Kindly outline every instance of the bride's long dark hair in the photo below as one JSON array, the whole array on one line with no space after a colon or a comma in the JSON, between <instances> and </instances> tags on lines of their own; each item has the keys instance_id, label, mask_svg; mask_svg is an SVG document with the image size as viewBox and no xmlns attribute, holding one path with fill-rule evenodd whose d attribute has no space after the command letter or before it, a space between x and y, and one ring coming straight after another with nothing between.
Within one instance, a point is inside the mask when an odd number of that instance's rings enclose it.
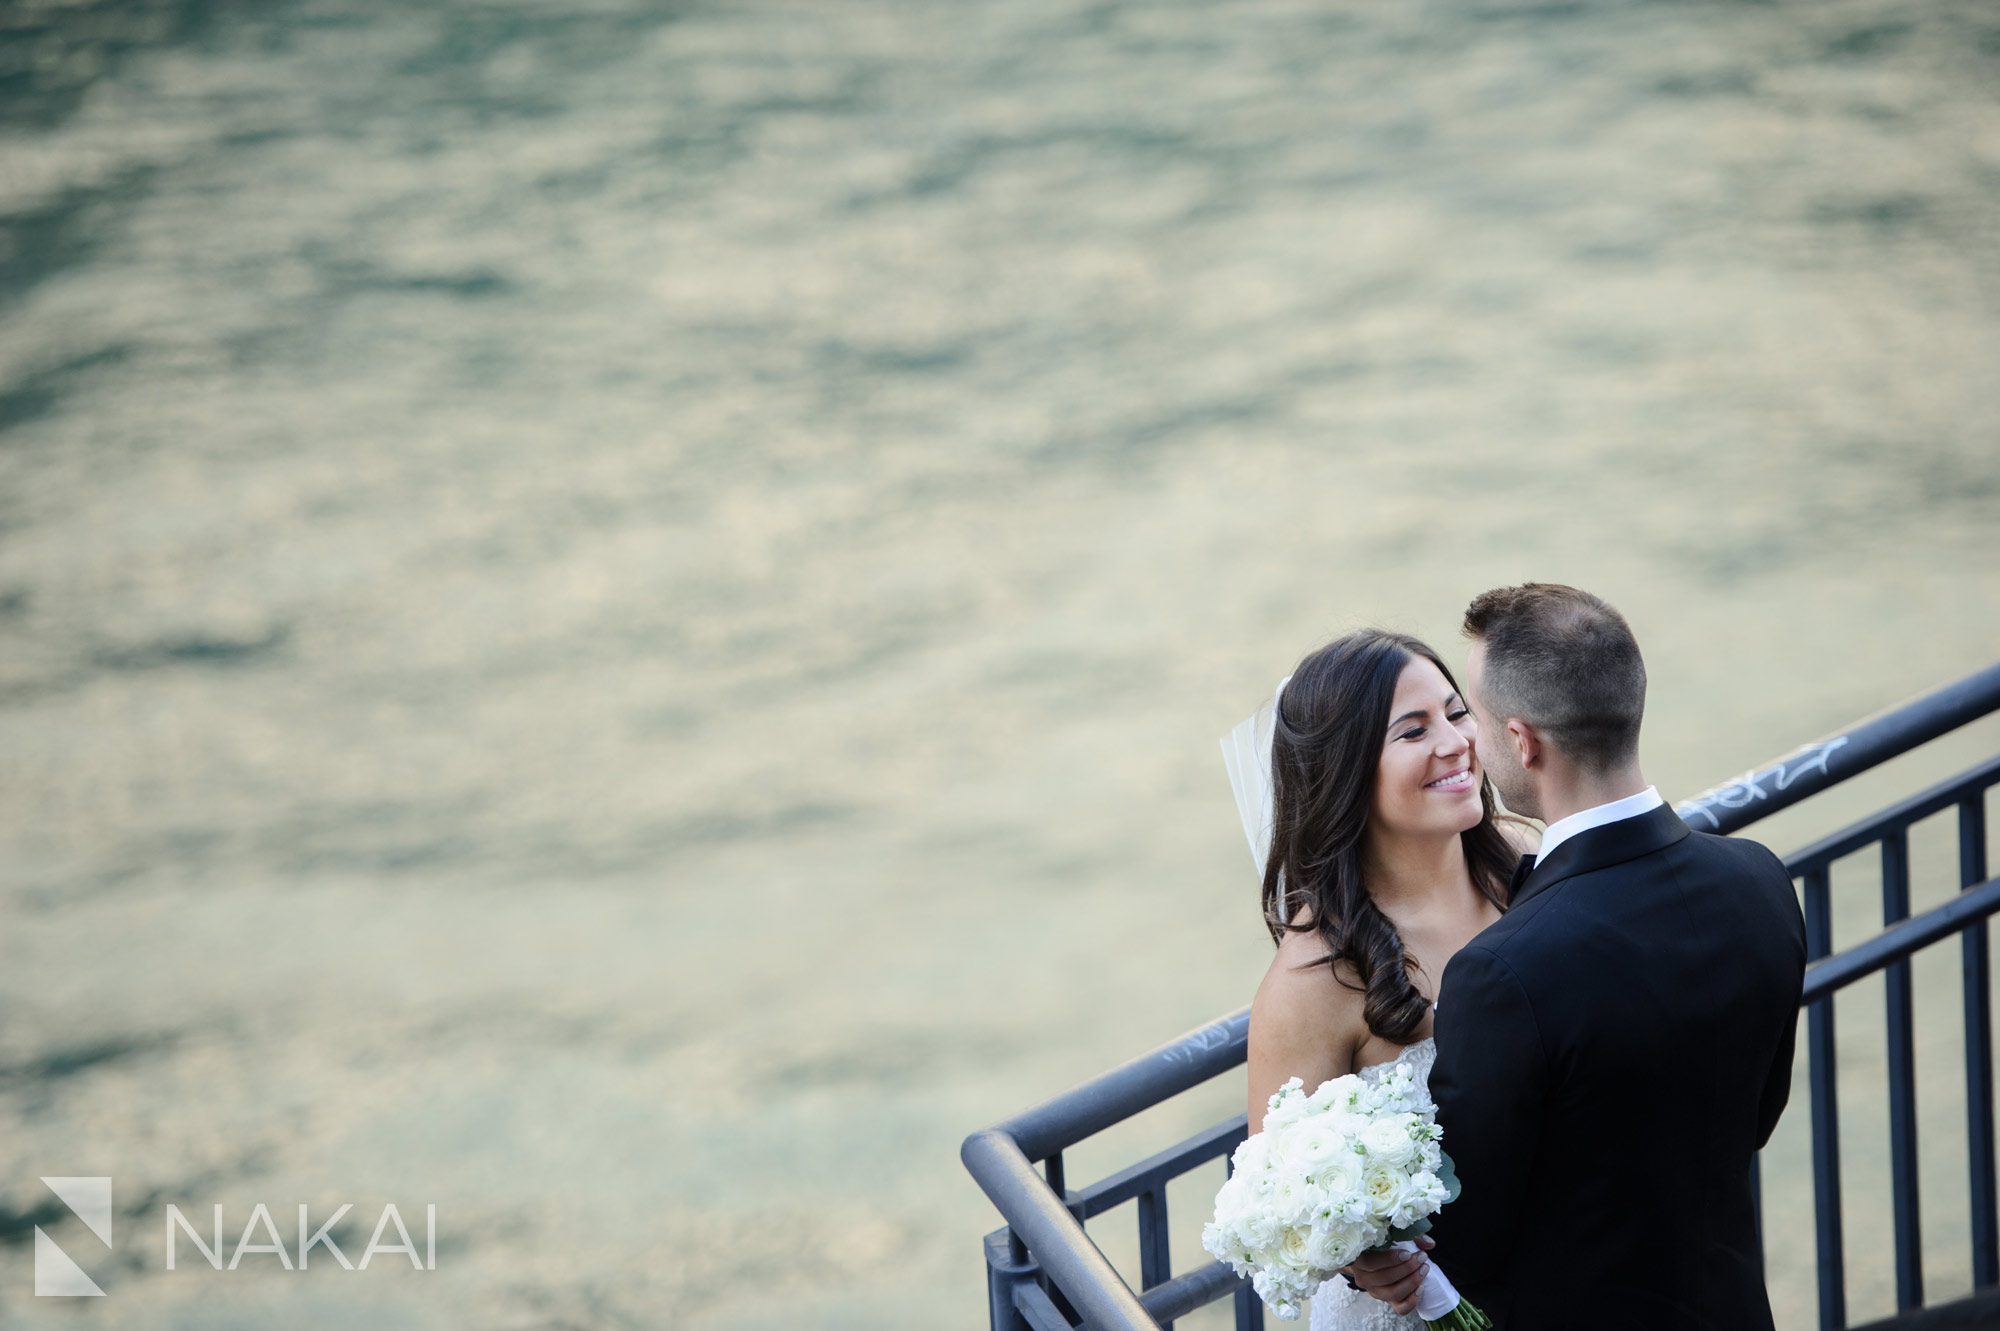
<instances>
[{"instance_id":1,"label":"bride's long dark hair","mask_svg":"<svg viewBox=\"0 0 2000 1331\"><path fill-rule=\"evenodd\" d=\"M1273 836L1262 889L1263 913L1275 943L1287 932L1318 931L1331 953L1310 965L1330 965L1338 982L1365 995L1363 1011L1368 1030L1393 1044L1409 1044L1430 1007L1409 976L1416 963L1407 958L1399 933L1374 902L1363 880L1363 846L1394 695L1403 669L1418 656L1433 663L1456 690L1458 684L1436 652L1415 637L1373 629L1348 634L1305 657L1283 689L1276 712L1272 752ZM1480 822L1460 835L1475 888L1503 911L1517 856L1497 826L1494 791L1482 773ZM1296 926L1289 919L1302 903L1309 907L1307 918ZM1342 975L1341 962L1351 969L1359 984Z\"/></svg>"}]
</instances>

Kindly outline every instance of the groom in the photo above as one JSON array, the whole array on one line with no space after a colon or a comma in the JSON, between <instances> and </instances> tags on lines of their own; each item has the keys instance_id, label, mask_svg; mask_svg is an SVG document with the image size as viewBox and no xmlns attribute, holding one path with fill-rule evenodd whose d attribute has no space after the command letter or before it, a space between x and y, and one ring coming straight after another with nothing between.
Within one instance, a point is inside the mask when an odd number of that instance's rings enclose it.
<instances>
[{"instance_id":1,"label":"groom","mask_svg":"<svg viewBox=\"0 0 2000 1331\"><path fill-rule=\"evenodd\" d=\"M1641 775L1637 749L1647 676L1627 622L1602 599L1566 585L1530 584L1485 592L1468 607L1466 693L1480 726L1476 752L1508 807L1547 823L1539 855L1522 860L1507 913L1457 954L1444 970L1435 1022L1437 1060L1429 1083L1464 1192L1438 1215L1430 1237L1444 1273L1504 1331L1622 1328L1768 1331L1773 1325L1761 1268L1749 1171L1787 1102L1805 958L1804 925L1789 876L1772 852L1756 842L1692 832ZM1426 1258L1373 1254L1349 1269L1355 1281L1383 1300L1408 1307Z\"/></svg>"}]
</instances>

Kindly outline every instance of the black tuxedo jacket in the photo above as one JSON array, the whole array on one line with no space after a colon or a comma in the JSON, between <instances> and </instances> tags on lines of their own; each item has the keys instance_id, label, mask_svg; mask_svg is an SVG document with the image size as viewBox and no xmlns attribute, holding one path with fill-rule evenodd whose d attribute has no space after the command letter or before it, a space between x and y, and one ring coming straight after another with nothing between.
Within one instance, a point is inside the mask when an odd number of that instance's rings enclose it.
<instances>
[{"instance_id":1,"label":"black tuxedo jacket","mask_svg":"<svg viewBox=\"0 0 2000 1331\"><path fill-rule=\"evenodd\" d=\"M1600 1327L1768 1331L1773 1326L1757 1249L1749 1170L1787 1101L1805 960L1804 924L1790 878L1775 855L1759 843L1692 832L1668 805L1567 838L1519 884L1508 912L1451 960L1443 975L1435 1022L1437 1058L1430 1085L1464 1192L1434 1219L1435 1259L1460 1290L1506 1331L1559 1331Z\"/></svg>"}]
</instances>

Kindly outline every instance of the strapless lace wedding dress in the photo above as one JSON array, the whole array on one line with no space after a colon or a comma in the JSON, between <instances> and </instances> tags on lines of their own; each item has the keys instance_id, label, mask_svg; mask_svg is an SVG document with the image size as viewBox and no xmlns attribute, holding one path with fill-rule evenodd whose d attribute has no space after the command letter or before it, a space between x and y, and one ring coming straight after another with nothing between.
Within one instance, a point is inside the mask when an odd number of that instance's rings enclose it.
<instances>
[{"instance_id":1,"label":"strapless lace wedding dress","mask_svg":"<svg viewBox=\"0 0 2000 1331\"><path fill-rule=\"evenodd\" d=\"M1310 1304L1309 1331L1423 1331L1423 1322L1414 1314L1396 1314L1388 1304L1351 1288L1337 1276L1321 1285ZM1403 1048L1395 1059L1356 1070L1359 1077L1373 1084L1391 1069L1400 1065L1409 1067L1417 1083L1427 1087L1429 1074L1437 1056L1434 1040L1428 1037Z\"/></svg>"}]
</instances>

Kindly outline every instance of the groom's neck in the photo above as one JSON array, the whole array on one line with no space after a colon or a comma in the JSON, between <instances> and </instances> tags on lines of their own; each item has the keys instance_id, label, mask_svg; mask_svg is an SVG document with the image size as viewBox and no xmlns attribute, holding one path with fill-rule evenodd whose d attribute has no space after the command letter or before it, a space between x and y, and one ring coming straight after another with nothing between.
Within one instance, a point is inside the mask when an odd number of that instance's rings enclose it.
<instances>
[{"instance_id":1,"label":"groom's neck","mask_svg":"<svg viewBox=\"0 0 2000 1331\"><path fill-rule=\"evenodd\" d=\"M1547 774L1540 795L1542 819L1545 825L1551 825L1570 815L1643 792L1650 785L1635 762L1608 773L1588 773L1572 769Z\"/></svg>"}]
</instances>

